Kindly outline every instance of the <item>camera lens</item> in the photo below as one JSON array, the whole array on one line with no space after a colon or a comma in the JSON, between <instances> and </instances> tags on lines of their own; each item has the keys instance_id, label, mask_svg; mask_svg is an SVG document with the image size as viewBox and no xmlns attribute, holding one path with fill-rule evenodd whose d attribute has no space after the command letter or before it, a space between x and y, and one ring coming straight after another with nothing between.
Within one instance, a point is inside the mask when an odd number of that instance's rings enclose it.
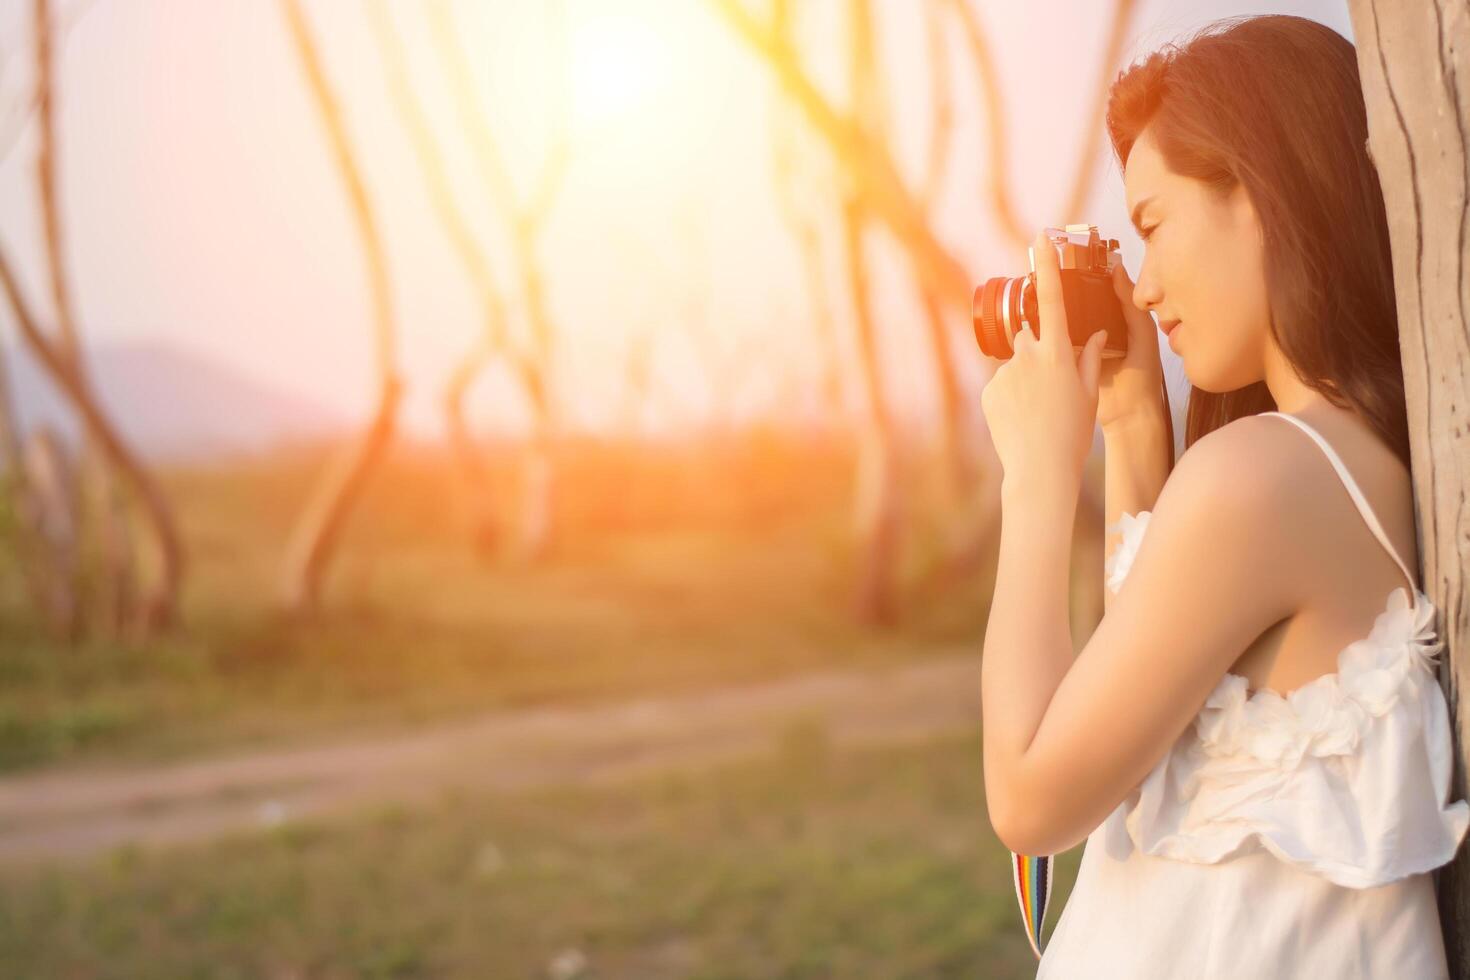
<instances>
[{"instance_id":1,"label":"camera lens","mask_svg":"<svg viewBox=\"0 0 1470 980\"><path fill-rule=\"evenodd\" d=\"M975 291L972 304L973 327L978 344L985 355L995 359L1008 359L1013 353L1012 340L1021 329L1035 319L1036 298L1034 285L1029 277L997 277L989 279Z\"/></svg>"}]
</instances>

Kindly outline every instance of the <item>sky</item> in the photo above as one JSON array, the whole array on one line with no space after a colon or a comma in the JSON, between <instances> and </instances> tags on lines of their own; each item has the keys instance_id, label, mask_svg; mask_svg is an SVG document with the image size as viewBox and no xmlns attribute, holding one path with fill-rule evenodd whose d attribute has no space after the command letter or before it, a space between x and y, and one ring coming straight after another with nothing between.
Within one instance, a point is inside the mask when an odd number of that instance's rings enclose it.
<instances>
[{"instance_id":1,"label":"sky","mask_svg":"<svg viewBox=\"0 0 1470 980\"><path fill-rule=\"evenodd\" d=\"M814 411L820 361L800 257L772 194L771 109L779 95L765 66L722 23L709 0L567 0L564 12L570 75L556 75L547 2L464 0L450 5L515 187L525 196L545 166L553 79L568 76L572 157L538 245L558 335L554 383L564 425L598 432L626 426L623 371L635 338L647 333L655 391L636 423L646 428ZM185 346L355 418L365 418L375 396L372 315L363 257L350 207L276 0L67 0L60 5L68 26L59 56L61 197L69 272L86 342L160 341ZM480 331L477 301L439 222L391 94L362 0L303 0L383 230L398 318L397 356L407 383L404 427L429 439L442 433L439 403L445 379ZM973 0L998 60L1010 133L1008 175L1022 220L1035 227L1084 219L1122 242L1125 265L1136 272L1143 249L1127 222L1121 179L1104 146L1088 164L1098 176L1085 216L1060 216L1093 100L1084 94L1096 78L1111 4L1086 0L1030 4ZM0 238L47 318L35 180L36 128L17 113L30 83L30 0L0 0ZM941 237L977 278L1025 273L1026 255L996 234L980 191L987 179L982 106L961 36L948 34L959 132L935 218ZM417 0L386 0L463 209L519 317L506 225L476 170ZM906 261L882 235L870 249L885 382L900 417L923 425L937 410L930 358ZM928 135L928 73L920 5L909 0L877 0L879 57L900 165L917 174ZM1352 36L1345 2L1205 3L1194 0L1140 0L1117 68L1218 16L1298 13ZM800 24L809 69L826 91L841 92L843 48L835 0L811 0ZM474 387L469 407L475 430L514 433L525 423L524 406L508 376L492 370ZM986 374L963 311L953 311L959 367L972 390ZM805 142L806 192L817 202L832 168L819 143ZM1186 389L1176 355L1162 346L1176 407ZM848 310L838 305L842 356L853 358ZM9 316L0 316L0 337L16 342ZM841 295L839 268L829 261L831 289Z\"/></svg>"}]
</instances>

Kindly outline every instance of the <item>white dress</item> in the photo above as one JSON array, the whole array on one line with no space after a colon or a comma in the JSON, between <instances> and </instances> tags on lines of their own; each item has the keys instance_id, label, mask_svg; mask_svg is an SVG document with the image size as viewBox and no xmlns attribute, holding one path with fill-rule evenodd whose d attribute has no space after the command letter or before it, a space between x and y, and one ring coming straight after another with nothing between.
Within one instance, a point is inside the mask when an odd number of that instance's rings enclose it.
<instances>
[{"instance_id":1,"label":"white dress","mask_svg":"<svg viewBox=\"0 0 1470 980\"><path fill-rule=\"evenodd\" d=\"M1294 416L1272 411L1310 435L1328 457L1370 529L1403 571L1410 587L1392 590L1369 635L1339 651L1338 669L1282 696L1267 689L1248 694L1245 677L1225 673L1192 724L1144 779L1086 840L1077 880L1040 960L1038 980L1274 978L1445 978L1447 969L1431 871L1452 860L1470 822L1470 803L1449 800L1453 748L1446 699L1434 676L1435 608L1421 591L1336 452L1316 430ZM1121 517L1122 543L1108 561L1107 588L1117 593L1147 527L1150 511Z\"/></svg>"}]
</instances>

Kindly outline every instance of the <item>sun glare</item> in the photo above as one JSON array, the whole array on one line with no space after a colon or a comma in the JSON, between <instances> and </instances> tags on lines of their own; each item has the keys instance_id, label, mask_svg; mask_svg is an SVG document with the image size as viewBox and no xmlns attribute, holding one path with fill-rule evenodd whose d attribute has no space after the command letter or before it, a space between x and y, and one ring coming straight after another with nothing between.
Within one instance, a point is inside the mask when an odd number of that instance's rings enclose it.
<instances>
[{"instance_id":1,"label":"sun glare","mask_svg":"<svg viewBox=\"0 0 1470 980\"><path fill-rule=\"evenodd\" d=\"M664 39L648 24L630 17L604 14L582 21L574 28L570 43L573 107L576 123L583 131L596 132L650 105L666 81L669 55Z\"/></svg>"}]
</instances>

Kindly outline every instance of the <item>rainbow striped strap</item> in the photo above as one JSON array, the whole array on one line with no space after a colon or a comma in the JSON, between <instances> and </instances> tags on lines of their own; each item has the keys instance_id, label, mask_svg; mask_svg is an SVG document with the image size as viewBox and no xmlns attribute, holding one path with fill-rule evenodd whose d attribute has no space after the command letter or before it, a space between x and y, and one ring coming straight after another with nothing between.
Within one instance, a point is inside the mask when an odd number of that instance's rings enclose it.
<instances>
[{"instance_id":1,"label":"rainbow striped strap","mask_svg":"<svg viewBox=\"0 0 1470 980\"><path fill-rule=\"evenodd\" d=\"M1032 857L1011 852L1013 857L1013 868L1017 897L1028 940L1038 960L1042 954L1041 933L1051 893L1053 857L1049 856Z\"/></svg>"}]
</instances>

